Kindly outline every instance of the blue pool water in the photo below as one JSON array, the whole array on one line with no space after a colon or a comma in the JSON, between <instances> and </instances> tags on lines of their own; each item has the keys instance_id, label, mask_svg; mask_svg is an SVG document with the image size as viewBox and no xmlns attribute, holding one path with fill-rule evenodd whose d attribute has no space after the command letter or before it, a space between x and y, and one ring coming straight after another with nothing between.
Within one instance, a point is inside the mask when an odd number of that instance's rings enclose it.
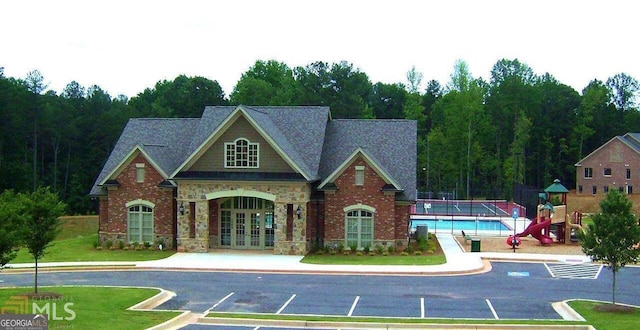
<instances>
[{"instance_id":1,"label":"blue pool water","mask_svg":"<svg viewBox=\"0 0 640 330\"><path fill-rule=\"evenodd\" d=\"M508 231L513 230L505 226L500 220L442 220L420 219L412 219L411 224L411 229L415 230L417 226L422 226L426 225L430 231L441 230L466 230L470 231L474 230L491 231Z\"/></svg>"}]
</instances>

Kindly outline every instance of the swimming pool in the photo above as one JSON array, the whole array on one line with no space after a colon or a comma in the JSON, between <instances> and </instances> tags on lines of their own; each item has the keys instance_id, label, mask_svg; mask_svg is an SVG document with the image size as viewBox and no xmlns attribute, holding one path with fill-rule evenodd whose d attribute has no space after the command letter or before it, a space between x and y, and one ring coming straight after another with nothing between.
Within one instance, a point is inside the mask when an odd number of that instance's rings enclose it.
<instances>
[{"instance_id":1,"label":"swimming pool","mask_svg":"<svg viewBox=\"0 0 640 330\"><path fill-rule=\"evenodd\" d=\"M429 231L433 232L442 231L463 231L461 230L472 232L482 231L501 232L509 232L514 229L507 227L501 220L477 219L411 219L411 230L414 231L417 226L428 226Z\"/></svg>"}]
</instances>

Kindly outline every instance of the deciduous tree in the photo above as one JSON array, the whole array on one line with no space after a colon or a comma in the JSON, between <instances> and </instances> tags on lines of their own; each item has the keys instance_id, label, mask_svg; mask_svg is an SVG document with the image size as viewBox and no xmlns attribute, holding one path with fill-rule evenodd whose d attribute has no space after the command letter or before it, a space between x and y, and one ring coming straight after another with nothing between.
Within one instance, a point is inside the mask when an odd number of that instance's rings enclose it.
<instances>
[{"instance_id":1,"label":"deciduous tree","mask_svg":"<svg viewBox=\"0 0 640 330\"><path fill-rule=\"evenodd\" d=\"M58 196L47 187L39 187L37 190L29 194L20 194L21 197L19 202L24 204L25 225L21 236L29 252L33 257L35 261L34 288L36 294L38 291L38 260L44 255L46 250L52 243L58 233L59 223L59 217L63 215L67 206L59 200Z\"/></svg>"},{"instance_id":2,"label":"deciduous tree","mask_svg":"<svg viewBox=\"0 0 640 330\"><path fill-rule=\"evenodd\" d=\"M20 237L21 230L24 226L21 205L18 201L18 198L12 190L5 190L0 196L0 270L17 255L16 254L21 242Z\"/></svg>"},{"instance_id":3,"label":"deciduous tree","mask_svg":"<svg viewBox=\"0 0 640 330\"><path fill-rule=\"evenodd\" d=\"M621 193L616 189L610 189L605 198L600 203L601 211L593 216L593 222L588 225L584 231L578 232L583 252L597 262L603 262L613 273L612 289L612 303L616 304L616 273L628 263L638 262L640 251L637 247L640 242L640 227L631 211L632 203Z\"/></svg>"}]
</instances>

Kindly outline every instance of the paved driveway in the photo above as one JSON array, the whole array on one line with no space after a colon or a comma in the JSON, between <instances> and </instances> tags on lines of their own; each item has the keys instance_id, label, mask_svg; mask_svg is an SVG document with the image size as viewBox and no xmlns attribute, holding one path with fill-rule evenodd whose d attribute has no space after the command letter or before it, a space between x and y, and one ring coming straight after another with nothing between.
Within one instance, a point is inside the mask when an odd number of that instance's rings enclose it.
<instances>
[{"instance_id":1,"label":"paved driveway","mask_svg":"<svg viewBox=\"0 0 640 330\"><path fill-rule=\"evenodd\" d=\"M209 311L287 314L300 314L435 318L528 319L561 319L560 315L551 307L552 302L575 298L606 300L611 300L611 272L606 269L599 273L597 279L560 278L552 276L548 265L537 263L504 263L494 262L492 271L484 274L456 276L387 276L341 275L311 275L252 273L227 273L184 271L121 271L40 273L39 285L112 285L158 287L176 292L177 296L157 308L162 309L179 309L202 313ZM618 273L617 302L640 306L640 268L626 267ZM3 282L0 286L31 286L33 279L33 274L5 274L0 275Z\"/></svg>"}]
</instances>

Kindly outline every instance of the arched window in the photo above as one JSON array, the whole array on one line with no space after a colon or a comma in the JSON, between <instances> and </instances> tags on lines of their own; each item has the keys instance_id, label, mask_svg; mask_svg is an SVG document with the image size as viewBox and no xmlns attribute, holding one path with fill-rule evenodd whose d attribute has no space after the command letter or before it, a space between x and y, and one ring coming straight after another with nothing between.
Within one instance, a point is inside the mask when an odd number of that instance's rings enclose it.
<instances>
[{"instance_id":1,"label":"arched window","mask_svg":"<svg viewBox=\"0 0 640 330\"><path fill-rule=\"evenodd\" d=\"M127 238L128 242L153 242L153 208L146 205L139 204L137 205L128 206L127 233Z\"/></svg>"},{"instance_id":2,"label":"arched window","mask_svg":"<svg viewBox=\"0 0 640 330\"><path fill-rule=\"evenodd\" d=\"M367 210L358 209L360 210L351 210L346 213L345 228L345 232L346 246L351 247L355 246L359 249L367 247L371 248L373 245L374 230L373 213Z\"/></svg>"},{"instance_id":3,"label":"arched window","mask_svg":"<svg viewBox=\"0 0 640 330\"><path fill-rule=\"evenodd\" d=\"M259 168L258 154L259 152L258 143L251 143L248 139L240 138L231 143L225 143L225 168Z\"/></svg>"}]
</instances>

